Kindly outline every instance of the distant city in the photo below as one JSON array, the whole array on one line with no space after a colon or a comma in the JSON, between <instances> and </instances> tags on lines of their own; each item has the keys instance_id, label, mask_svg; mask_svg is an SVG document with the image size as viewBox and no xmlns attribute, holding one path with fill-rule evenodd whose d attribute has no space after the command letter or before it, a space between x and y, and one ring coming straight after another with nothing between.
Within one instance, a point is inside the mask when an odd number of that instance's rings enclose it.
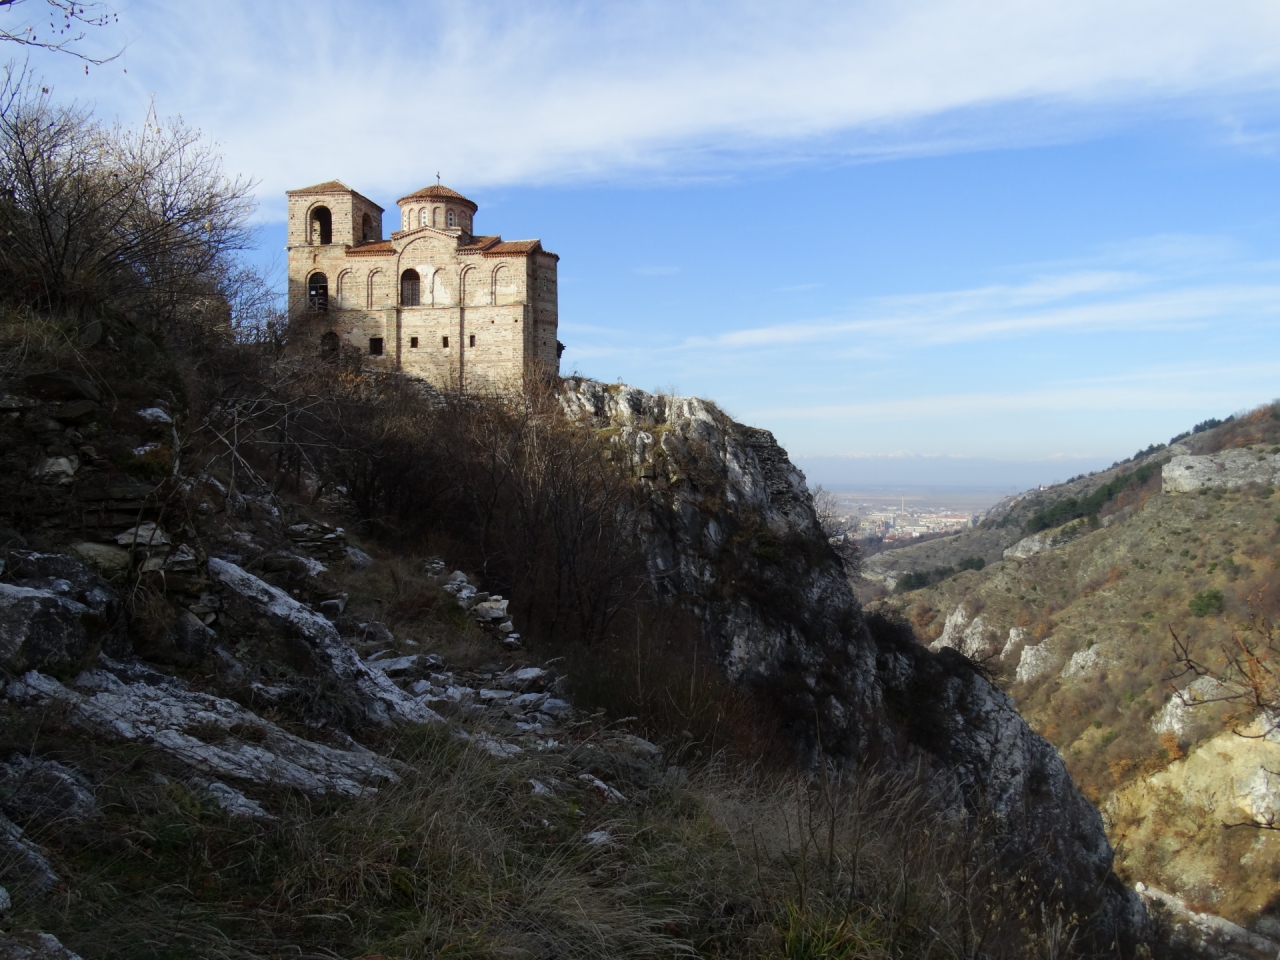
<instances>
[{"instance_id":1,"label":"distant city","mask_svg":"<svg viewBox=\"0 0 1280 960\"><path fill-rule=\"evenodd\" d=\"M925 537L959 532L976 524L990 507L1001 499L1000 493L959 491L900 494L859 492L833 494L840 527L858 539L881 541L888 545Z\"/></svg>"}]
</instances>

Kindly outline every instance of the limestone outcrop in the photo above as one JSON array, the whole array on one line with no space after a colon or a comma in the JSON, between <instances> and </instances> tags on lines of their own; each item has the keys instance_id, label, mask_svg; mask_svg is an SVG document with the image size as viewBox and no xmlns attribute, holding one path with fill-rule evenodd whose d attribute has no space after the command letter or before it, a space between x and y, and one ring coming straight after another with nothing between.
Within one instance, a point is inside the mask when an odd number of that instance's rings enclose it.
<instances>
[{"instance_id":1,"label":"limestone outcrop","mask_svg":"<svg viewBox=\"0 0 1280 960\"><path fill-rule=\"evenodd\" d=\"M1251 484L1272 485L1280 483L1280 454L1269 454L1251 449L1238 448L1218 453L1199 456L1186 455L1176 456L1162 468L1162 490L1166 493L1186 493L1205 488L1214 489L1233 489Z\"/></svg>"},{"instance_id":2,"label":"limestone outcrop","mask_svg":"<svg viewBox=\"0 0 1280 960\"><path fill-rule=\"evenodd\" d=\"M821 532L804 478L769 432L738 424L704 400L653 395L633 388L567 379L561 399L568 414L599 429L653 491L651 515L643 523L651 576L671 597L698 612L729 676L776 697L811 762L855 763L875 759L893 768L930 770L939 795L960 799L972 814L999 818L1006 851L1015 856L1049 850L1054 880L1082 904L1090 899L1105 917L1104 926L1132 935L1144 923L1142 906L1110 873L1112 853L1098 811L1078 792L1055 749L1030 729L1009 700L953 649L932 653L918 645L908 628L880 617L865 618L837 559ZM964 647L986 634L981 624L972 639L958 622L951 642Z\"/></svg>"},{"instance_id":3,"label":"limestone outcrop","mask_svg":"<svg viewBox=\"0 0 1280 960\"><path fill-rule=\"evenodd\" d=\"M1110 797L1103 810L1114 838L1132 851L1133 868L1157 887L1181 892L1185 899L1195 901L1229 917L1263 914L1275 889L1274 867L1280 860L1280 834L1250 825L1280 823L1280 733L1255 723L1241 732L1221 732L1166 768L1134 783ZM1177 730L1180 711L1165 711L1161 719L1170 732Z\"/></svg>"}]
</instances>

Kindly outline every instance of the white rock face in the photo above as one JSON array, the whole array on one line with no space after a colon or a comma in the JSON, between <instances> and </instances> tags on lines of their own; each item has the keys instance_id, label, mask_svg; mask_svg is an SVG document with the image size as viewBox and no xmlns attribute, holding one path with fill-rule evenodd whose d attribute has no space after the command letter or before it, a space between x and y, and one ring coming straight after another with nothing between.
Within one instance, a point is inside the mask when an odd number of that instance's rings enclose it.
<instances>
[{"instance_id":1,"label":"white rock face","mask_svg":"<svg viewBox=\"0 0 1280 960\"><path fill-rule=\"evenodd\" d=\"M207 790L227 813L234 817L253 819L273 820L277 819L268 812L256 801L246 796L239 791L220 782L216 781L208 784Z\"/></svg>"},{"instance_id":2,"label":"white rock face","mask_svg":"<svg viewBox=\"0 0 1280 960\"><path fill-rule=\"evenodd\" d=\"M1269 485L1280 483L1280 454L1266 454L1244 449L1235 449L1202 456L1176 456L1162 468L1162 490L1167 493L1188 493L1204 488L1225 489L1240 487L1250 483Z\"/></svg>"},{"instance_id":3,"label":"white rock face","mask_svg":"<svg viewBox=\"0 0 1280 960\"><path fill-rule=\"evenodd\" d=\"M1048 641L1040 644L1024 646L1015 674L1016 682L1028 682L1052 672L1055 658Z\"/></svg>"},{"instance_id":4,"label":"white rock face","mask_svg":"<svg viewBox=\"0 0 1280 960\"><path fill-rule=\"evenodd\" d=\"M986 619L981 613L969 621L965 607L961 604L946 618L941 636L930 645L930 649L936 651L945 647L955 649L967 657L977 657L989 647L986 637L988 626Z\"/></svg>"},{"instance_id":5,"label":"white rock face","mask_svg":"<svg viewBox=\"0 0 1280 960\"><path fill-rule=\"evenodd\" d=\"M1053 531L1042 531L1025 538L1004 550L1003 555L1005 559L1023 559L1033 556L1050 548Z\"/></svg>"},{"instance_id":6,"label":"white rock face","mask_svg":"<svg viewBox=\"0 0 1280 960\"><path fill-rule=\"evenodd\" d=\"M32 671L6 686L5 697L20 703L55 706L68 709L74 722L111 739L145 742L198 772L320 794L333 792L351 797L374 788L376 781L397 780L397 774L385 761L371 753L340 750L299 738L229 700L186 690L173 681L158 685L124 682L104 669L82 673L74 691L52 678Z\"/></svg>"},{"instance_id":7,"label":"white rock face","mask_svg":"<svg viewBox=\"0 0 1280 960\"><path fill-rule=\"evenodd\" d=\"M1280 757L1280 735L1256 723L1238 734L1230 730L1220 733L1162 771L1132 783L1109 798L1103 812L1115 835L1123 837L1129 851L1127 869L1138 870L1151 881L1193 899L1215 903L1214 911L1234 920L1246 921L1270 895L1273 884L1269 868L1280 856L1280 835L1271 830L1253 830L1255 847L1236 864L1223 859L1223 825L1280 822ZM1226 890L1220 883L1223 869L1234 869L1237 880Z\"/></svg>"},{"instance_id":8,"label":"white rock face","mask_svg":"<svg viewBox=\"0 0 1280 960\"><path fill-rule=\"evenodd\" d=\"M1002 648L1000 655L1001 659L1007 659L1017 645L1024 642L1027 637L1027 632L1025 628L1016 626L1010 628L1007 640Z\"/></svg>"},{"instance_id":9,"label":"white rock face","mask_svg":"<svg viewBox=\"0 0 1280 960\"><path fill-rule=\"evenodd\" d=\"M1220 698L1228 692L1226 686L1212 677L1204 676L1196 679L1181 691L1173 693L1152 723L1152 729L1156 734L1171 733L1182 739L1186 734L1191 710L1200 704Z\"/></svg>"},{"instance_id":10,"label":"white rock face","mask_svg":"<svg viewBox=\"0 0 1280 960\"><path fill-rule=\"evenodd\" d=\"M284 592L227 561L211 558L207 565L210 576L248 604L250 608L272 625L289 631L305 641L315 653L319 662L338 679L348 684L363 697L368 718L383 723L398 720L417 722L438 722L443 719L418 698L412 697L390 680L386 673L362 661L354 649L343 641L330 621Z\"/></svg>"},{"instance_id":11,"label":"white rock face","mask_svg":"<svg viewBox=\"0 0 1280 960\"><path fill-rule=\"evenodd\" d=\"M1069 678L1097 673L1107 666L1115 662L1108 645L1100 643L1073 654L1061 673L1062 678Z\"/></svg>"},{"instance_id":12,"label":"white rock face","mask_svg":"<svg viewBox=\"0 0 1280 960\"><path fill-rule=\"evenodd\" d=\"M1236 960L1256 956L1270 958L1280 955L1280 944L1221 917L1191 910L1183 899L1152 886L1139 882L1134 889L1145 903L1150 904L1166 914L1170 922L1172 938L1175 942L1191 948L1197 956L1213 960Z\"/></svg>"}]
</instances>

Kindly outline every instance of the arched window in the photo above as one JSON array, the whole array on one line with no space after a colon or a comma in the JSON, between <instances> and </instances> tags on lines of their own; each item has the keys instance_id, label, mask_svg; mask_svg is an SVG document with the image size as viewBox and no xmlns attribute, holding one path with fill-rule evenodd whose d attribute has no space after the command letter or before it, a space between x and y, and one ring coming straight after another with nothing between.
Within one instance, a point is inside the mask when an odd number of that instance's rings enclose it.
<instances>
[{"instance_id":1,"label":"arched window","mask_svg":"<svg viewBox=\"0 0 1280 960\"><path fill-rule=\"evenodd\" d=\"M456 225L456 215L454 210L449 209L447 213L447 226L453 229Z\"/></svg>"},{"instance_id":2,"label":"arched window","mask_svg":"<svg viewBox=\"0 0 1280 960\"><path fill-rule=\"evenodd\" d=\"M328 284L326 275L322 273L313 273L308 280L308 307L312 310L323 312L328 309Z\"/></svg>"},{"instance_id":3,"label":"arched window","mask_svg":"<svg viewBox=\"0 0 1280 960\"><path fill-rule=\"evenodd\" d=\"M429 226L429 220L428 209L424 207L419 210L419 226L424 227Z\"/></svg>"},{"instance_id":4,"label":"arched window","mask_svg":"<svg viewBox=\"0 0 1280 960\"><path fill-rule=\"evenodd\" d=\"M318 206L311 212L311 225L312 229L311 242L323 245L328 245L332 243L332 215L328 208L323 206Z\"/></svg>"},{"instance_id":5,"label":"arched window","mask_svg":"<svg viewBox=\"0 0 1280 960\"><path fill-rule=\"evenodd\" d=\"M440 211L440 207L433 207L431 217L431 226L434 228L438 228L440 224L439 215Z\"/></svg>"},{"instance_id":6,"label":"arched window","mask_svg":"<svg viewBox=\"0 0 1280 960\"><path fill-rule=\"evenodd\" d=\"M361 237L363 242L368 242L374 239L373 230L373 222L371 217L368 213L364 213L362 217L361 226Z\"/></svg>"},{"instance_id":7,"label":"arched window","mask_svg":"<svg viewBox=\"0 0 1280 960\"><path fill-rule=\"evenodd\" d=\"M338 335L334 331L329 331L322 336L320 340L320 356L323 361L329 363L336 362L340 353L340 343Z\"/></svg>"},{"instance_id":8,"label":"arched window","mask_svg":"<svg viewBox=\"0 0 1280 960\"><path fill-rule=\"evenodd\" d=\"M415 307L420 305L420 296L421 286L419 273L413 269L406 269L401 276L401 305L407 307Z\"/></svg>"}]
</instances>

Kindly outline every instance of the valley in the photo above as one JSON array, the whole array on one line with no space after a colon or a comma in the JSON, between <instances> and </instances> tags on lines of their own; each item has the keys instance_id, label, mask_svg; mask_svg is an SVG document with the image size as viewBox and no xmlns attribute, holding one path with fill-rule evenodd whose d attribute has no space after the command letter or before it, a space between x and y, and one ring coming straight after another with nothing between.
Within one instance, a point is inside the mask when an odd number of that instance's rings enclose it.
<instances>
[{"instance_id":1,"label":"valley","mask_svg":"<svg viewBox=\"0 0 1280 960\"><path fill-rule=\"evenodd\" d=\"M909 621L921 641L934 649L953 647L978 662L1008 691L1031 726L1056 746L1079 786L1104 813L1120 876L1178 895L1193 909L1213 913L1273 936L1280 932L1275 913L1280 892L1280 834L1274 832L1280 750L1273 713L1277 656L1275 633L1280 606L1280 498L1273 483L1280 472L1280 408L1268 405L1107 472L1005 502L974 529L958 536L876 555L864 564L875 587L869 609L891 611ZM984 558L984 568L951 572L920 588L901 590L898 583L974 557ZM1104 502L1089 495L1109 484ZM1045 517L1061 521L1040 530Z\"/></svg>"}]
</instances>

